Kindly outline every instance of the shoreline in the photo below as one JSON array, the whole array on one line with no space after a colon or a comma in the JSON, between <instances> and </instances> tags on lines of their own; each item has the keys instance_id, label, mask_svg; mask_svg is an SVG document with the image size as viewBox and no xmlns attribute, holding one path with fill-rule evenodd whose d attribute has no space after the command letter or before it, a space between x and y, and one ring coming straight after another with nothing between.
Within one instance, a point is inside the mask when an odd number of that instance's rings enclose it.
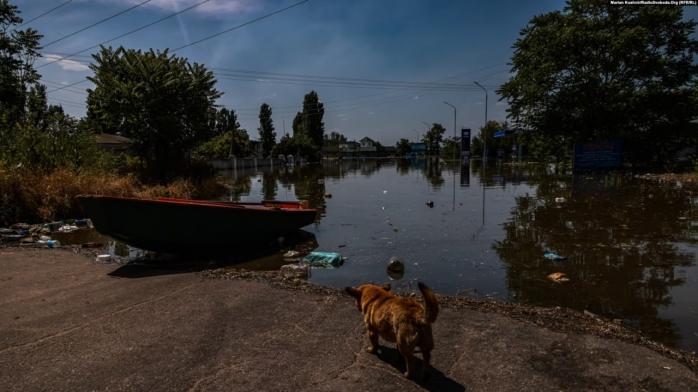
<instances>
[{"instance_id":1,"label":"shoreline","mask_svg":"<svg viewBox=\"0 0 698 392\"><path fill-rule=\"evenodd\" d=\"M698 375L698 355L678 348L674 348L655 341L634 330L601 316L588 311L581 312L567 307L545 307L509 302L493 299L481 299L455 295L446 295L436 292L440 306L452 309L468 309L486 313L495 313L557 332L584 334L591 334L598 337L612 339L648 348L666 357L682 363ZM243 280L266 283L273 287L293 291L307 292L324 295L332 295L349 298L342 289L313 283L297 278L285 278L280 271L261 271L237 269L232 266L204 270L199 273L208 278L215 279Z\"/></svg>"}]
</instances>

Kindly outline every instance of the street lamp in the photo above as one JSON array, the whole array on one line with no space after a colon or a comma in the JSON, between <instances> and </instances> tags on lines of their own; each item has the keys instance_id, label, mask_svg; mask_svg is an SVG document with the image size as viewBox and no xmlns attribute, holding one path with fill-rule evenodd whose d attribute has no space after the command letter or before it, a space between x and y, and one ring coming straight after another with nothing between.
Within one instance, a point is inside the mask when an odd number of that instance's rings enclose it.
<instances>
[{"instance_id":1,"label":"street lamp","mask_svg":"<svg viewBox=\"0 0 698 392\"><path fill-rule=\"evenodd\" d=\"M457 111L455 106L446 101L443 101L443 103L453 108L454 112L454 144L456 141L457 135L456 132L457 134L456 126L457 128L456 122L457 124ZM456 158L456 150L454 147L453 156L454 162Z\"/></svg>"},{"instance_id":2,"label":"street lamp","mask_svg":"<svg viewBox=\"0 0 698 392\"><path fill-rule=\"evenodd\" d=\"M486 129L488 118L487 119L488 102L488 92L486 88L476 81L474 81L474 84L483 89L485 93L485 99L486 97L485 106L485 127ZM483 130L483 163L486 163L487 157L487 140L486 135L484 129Z\"/></svg>"}]
</instances>

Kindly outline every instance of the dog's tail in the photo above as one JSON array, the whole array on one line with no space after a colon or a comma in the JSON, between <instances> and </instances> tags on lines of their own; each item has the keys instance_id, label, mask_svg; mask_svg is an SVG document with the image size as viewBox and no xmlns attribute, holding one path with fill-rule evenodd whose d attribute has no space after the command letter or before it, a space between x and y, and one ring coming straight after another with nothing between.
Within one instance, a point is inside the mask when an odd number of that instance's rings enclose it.
<instances>
[{"instance_id":1,"label":"dog's tail","mask_svg":"<svg viewBox=\"0 0 698 392\"><path fill-rule=\"evenodd\" d=\"M434 323L438 317L439 307L438 302L435 295L431 289L427 286L421 282L418 282L418 286L423 296L425 304L425 316L426 320L430 323Z\"/></svg>"}]
</instances>

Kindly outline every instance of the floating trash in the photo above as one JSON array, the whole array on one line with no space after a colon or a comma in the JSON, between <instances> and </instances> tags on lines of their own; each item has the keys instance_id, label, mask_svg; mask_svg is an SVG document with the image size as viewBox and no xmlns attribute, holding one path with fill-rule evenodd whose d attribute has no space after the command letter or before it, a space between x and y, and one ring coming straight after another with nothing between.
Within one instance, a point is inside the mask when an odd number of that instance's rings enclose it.
<instances>
[{"instance_id":1,"label":"floating trash","mask_svg":"<svg viewBox=\"0 0 698 392\"><path fill-rule=\"evenodd\" d=\"M548 275L547 276L548 279L556 283L560 283L569 281L570 280L566 275L564 272L555 272Z\"/></svg>"},{"instance_id":2,"label":"floating trash","mask_svg":"<svg viewBox=\"0 0 698 392\"><path fill-rule=\"evenodd\" d=\"M397 280L401 279L404 275L405 271L405 267L403 263L396 257L391 257L388 263L387 269L387 273L392 280Z\"/></svg>"},{"instance_id":3,"label":"floating trash","mask_svg":"<svg viewBox=\"0 0 698 392\"><path fill-rule=\"evenodd\" d=\"M562 203L566 202L566 199L563 197L557 197L554 199L556 203Z\"/></svg>"},{"instance_id":4,"label":"floating trash","mask_svg":"<svg viewBox=\"0 0 698 392\"><path fill-rule=\"evenodd\" d=\"M341 266L344 262L344 258L339 253L335 252L323 252L317 251L310 253L303 258L303 262L304 262L313 267L328 268L333 268Z\"/></svg>"},{"instance_id":5,"label":"floating trash","mask_svg":"<svg viewBox=\"0 0 698 392\"><path fill-rule=\"evenodd\" d=\"M434 206L434 202L432 201L428 201L425 203L429 208L433 208Z\"/></svg>"},{"instance_id":6,"label":"floating trash","mask_svg":"<svg viewBox=\"0 0 698 392\"><path fill-rule=\"evenodd\" d=\"M562 261L567 259L567 258L556 253L552 251L545 251L543 255L544 258L555 261Z\"/></svg>"}]
</instances>

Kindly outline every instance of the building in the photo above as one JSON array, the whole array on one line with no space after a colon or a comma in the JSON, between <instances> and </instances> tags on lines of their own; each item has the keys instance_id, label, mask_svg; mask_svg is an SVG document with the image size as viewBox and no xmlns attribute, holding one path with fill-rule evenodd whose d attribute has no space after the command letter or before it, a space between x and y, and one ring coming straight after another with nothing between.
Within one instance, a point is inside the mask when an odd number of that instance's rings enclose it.
<instances>
[{"instance_id":1,"label":"building","mask_svg":"<svg viewBox=\"0 0 698 392\"><path fill-rule=\"evenodd\" d=\"M95 135L96 143L99 147L114 153L124 153L128 151L133 143L134 142L130 139L117 134L100 133Z\"/></svg>"}]
</instances>

